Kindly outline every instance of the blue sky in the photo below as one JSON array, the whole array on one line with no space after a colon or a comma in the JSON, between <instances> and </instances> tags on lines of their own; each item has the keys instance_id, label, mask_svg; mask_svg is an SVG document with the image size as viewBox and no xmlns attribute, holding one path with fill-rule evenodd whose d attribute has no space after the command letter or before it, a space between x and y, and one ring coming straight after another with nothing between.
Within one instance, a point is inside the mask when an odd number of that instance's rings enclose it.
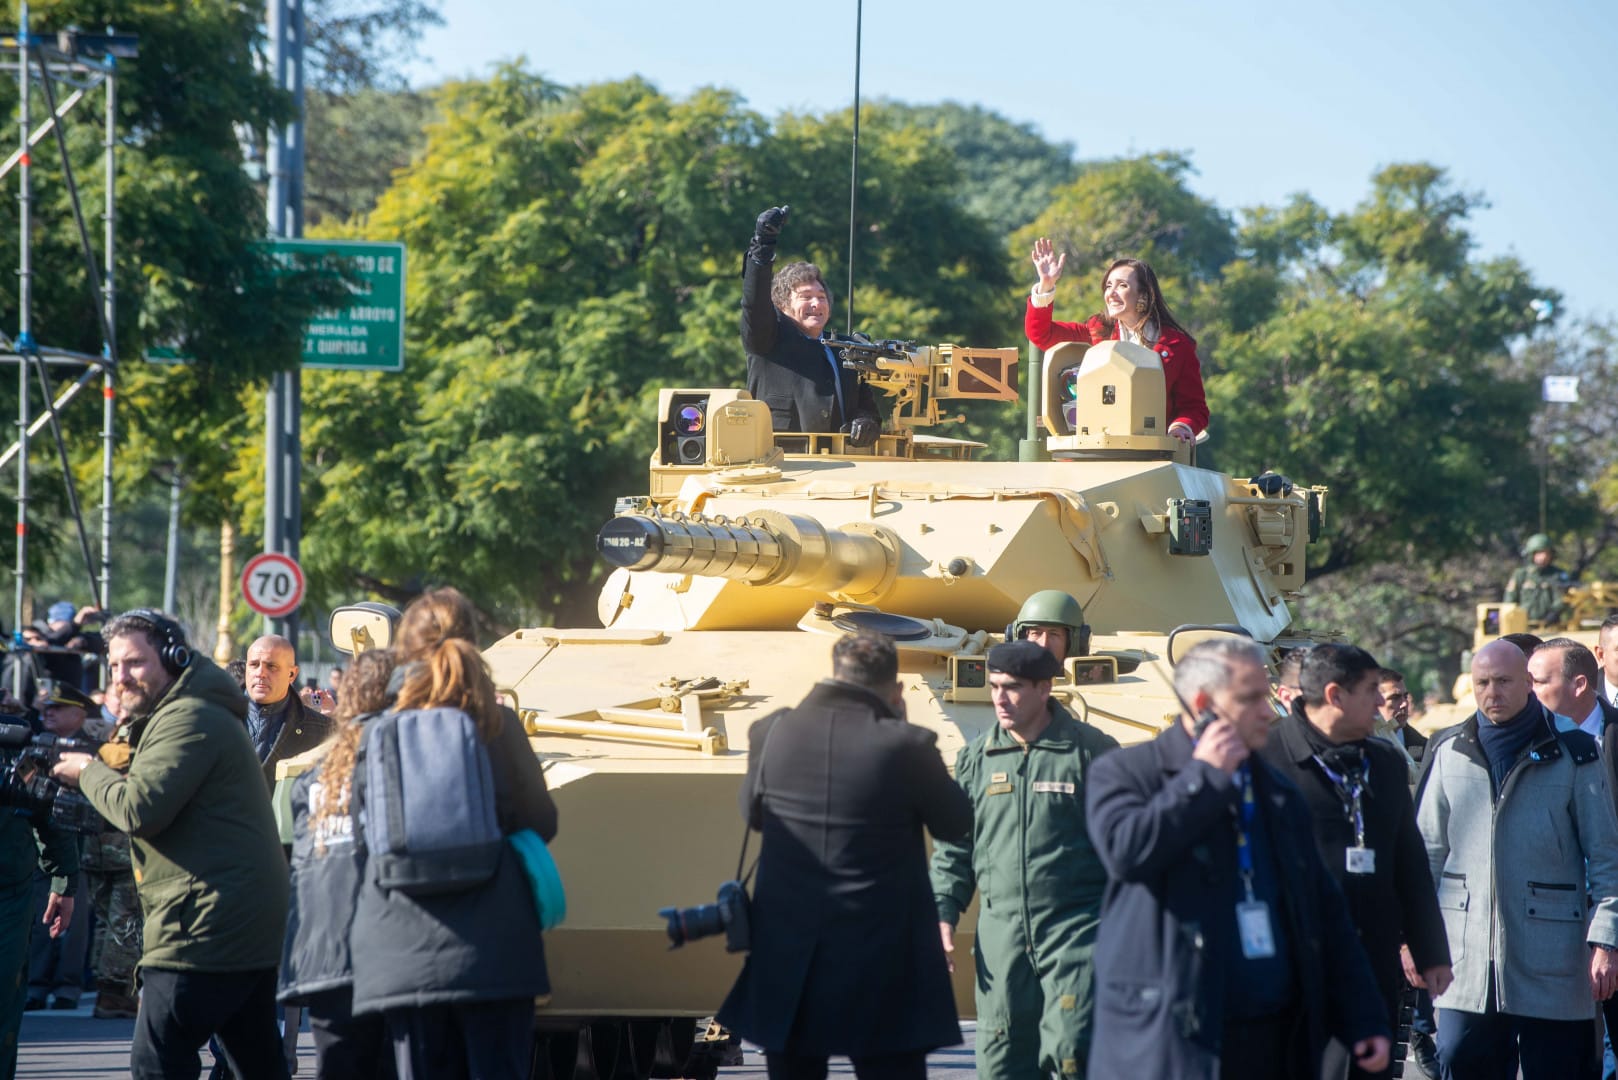
<instances>
[{"instance_id":1,"label":"blue sky","mask_svg":"<svg viewBox=\"0 0 1618 1080\"><path fill-rule=\"evenodd\" d=\"M1199 173L1192 186L1226 209L1276 202L1304 190L1333 210L1347 209L1366 195L1372 173L1389 162L1425 160L1445 168L1460 189L1484 194L1490 205L1473 219L1479 255L1517 254L1543 283L1564 292L1563 316L1612 318L1618 308L1618 0L1547 0L1537 5L1480 0L1318 0L1302 5L1247 0L1018 3L870 0L864 4L862 98L981 104L1052 139L1074 143L1080 158L1104 158L1163 149L1188 151ZM525 57L533 70L569 85L640 74L673 96L710 84L734 89L763 114L844 109L853 99L855 0L777 5L726 1L557 3L552 0L441 0L446 25L427 33L412 73L417 82L486 74L496 61Z\"/></svg>"}]
</instances>

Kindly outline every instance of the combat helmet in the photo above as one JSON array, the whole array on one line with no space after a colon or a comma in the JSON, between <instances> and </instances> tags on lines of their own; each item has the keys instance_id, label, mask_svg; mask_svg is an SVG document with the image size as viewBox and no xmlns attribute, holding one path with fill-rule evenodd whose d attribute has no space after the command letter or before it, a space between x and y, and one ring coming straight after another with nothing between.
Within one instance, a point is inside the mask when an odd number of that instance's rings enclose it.
<instances>
[{"instance_id":1,"label":"combat helmet","mask_svg":"<svg viewBox=\"0 0 1618 1080\"><path fill-rule=\"evenodd\" d=\"M1088 655L1089 629L1085 623L1081 604L1069 594L1059 590L1044 590L1030 595L1020 609L1015 620L1007 629L1007 641L1014 641L1022 638L1026 629L1033 625L1052 625L1065 627L1068 632L1068 656Z\"/></svg>"},{"instance_id":2,"label":"combat helmet","mask_svg":"<svg viewBox=\"0 0 1618 1080\"><path fill-rule=\"evenodd\" d=\"M1550 537L1543 533L1536 533L1528 538L1523 549L1523 555L1528 558L1541 551L1547 551L1554 550L1554 545Z\"/></svg>"}]
</instances>

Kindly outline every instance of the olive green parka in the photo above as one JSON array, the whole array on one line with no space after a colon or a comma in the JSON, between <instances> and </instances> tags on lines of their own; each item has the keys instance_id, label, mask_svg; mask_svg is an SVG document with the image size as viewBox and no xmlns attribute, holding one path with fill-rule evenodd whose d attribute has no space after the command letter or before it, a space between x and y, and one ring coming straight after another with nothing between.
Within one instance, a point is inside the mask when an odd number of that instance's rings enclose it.
<instances>
[{"instance_id":1,"label":"olive green parka","mask_svg":"<svg viewBox=\"0 0 1618 1080\"><path fill-rule=\"evenodd\" d=\"M87 766L80 777L81 790L111 825L132 835L133 867L145 920L143 967L209 972L273 969L279 964L290 882L260 765L245 727L246 699L229 675L200 655L186 667L149 716L130 718L130 741L133 751L126 776L96 759Z\"/></svg>"}]
</instances>

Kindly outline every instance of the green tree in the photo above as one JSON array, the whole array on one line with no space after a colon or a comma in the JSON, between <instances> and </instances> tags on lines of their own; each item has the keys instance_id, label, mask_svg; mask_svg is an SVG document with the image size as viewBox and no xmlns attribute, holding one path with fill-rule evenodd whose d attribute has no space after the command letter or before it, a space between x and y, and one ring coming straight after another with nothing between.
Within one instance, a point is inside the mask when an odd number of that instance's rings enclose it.
<instances>
[{"instance_id":1,"label":"green tree","mask_svg":"<svg viewBox=\"0 0 1618 1080\"><path fill-rule=\"evenodd\" d=\"M982 106L949 102L933 105L912 105L885 101L878 107L895 122L920 128L951 152L962 176L957 198L966 210L983 221L995 235L1008 235L1028 224L1046 210L1056 189L1071 182L1077 174L1072 143L1049 143L1031 124L1014 122Z\"/></svg>"},{"instance_id":2,"label":"green tree","mask_svg":"<svg viewBox=\"0 0 1618 1080\"><path fill-rule=\"evenodd\" d=\"M1411 554L1432 562L1491 544L1502 521L1529 520L1534 488L1528 435L1538 389L1511 361L1511 345L1537 329L1531 302L1549 295L1514 258L1474 261L1463 225L1478 199L1454 192L1441 170L1425 165L1397 165L1375 176L1371 195L1357 208L1326 223L1314 204L1297 200L1283 212L1252 212L1240 240L1253 257L1227 269L1232 303L1206 336L1217 346L1206 380L1214 418L1216 460L1241 469L1274 468L1332 488L1329 531L1311 558L1318 574Z\"/></svg>"}]
</instances>

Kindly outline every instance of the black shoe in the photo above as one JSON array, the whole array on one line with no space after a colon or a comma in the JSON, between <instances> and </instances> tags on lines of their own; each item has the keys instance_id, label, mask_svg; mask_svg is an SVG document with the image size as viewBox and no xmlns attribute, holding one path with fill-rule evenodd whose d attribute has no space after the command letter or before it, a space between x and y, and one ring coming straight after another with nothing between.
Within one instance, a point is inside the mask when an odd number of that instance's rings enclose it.
<instances>
[{"instance_id":1,"label":"black shoe","mask_svg":"<svg viewBox=\"0 0 1618 1080\"><path fill-rule=\"evenodd\" d=\"M79 1005L78 1000L70 1000L60 996L56 996L52 1000L50 1007L53 1010L65 1011L68 1010L76 1010Z\"/></svg>"},{"instance_id":2,"label":"black shoe","mask_svg":"<svg viewBox=\"0 0 1618 1080\"><path fill-rule=\"evenodd\" d=\"M1432 1036L1418 1032L1410 1032L1406 1062L1407 1066L1414 1065L1415 1069L1430 1080L1439 1080L1441 1071L1435 1044Z\"/></svg>"},{"instance_id":3,"label":"black shoe","mask_svg":"<svg viewBox=\"0 0 1618 1080\"><path fill-rule=\"evenodd\" d=\"M46 998L43 996L29 996L25 1003L25 1011L34 1011L46 1009Z\"/></svg>"}]
</instances>

